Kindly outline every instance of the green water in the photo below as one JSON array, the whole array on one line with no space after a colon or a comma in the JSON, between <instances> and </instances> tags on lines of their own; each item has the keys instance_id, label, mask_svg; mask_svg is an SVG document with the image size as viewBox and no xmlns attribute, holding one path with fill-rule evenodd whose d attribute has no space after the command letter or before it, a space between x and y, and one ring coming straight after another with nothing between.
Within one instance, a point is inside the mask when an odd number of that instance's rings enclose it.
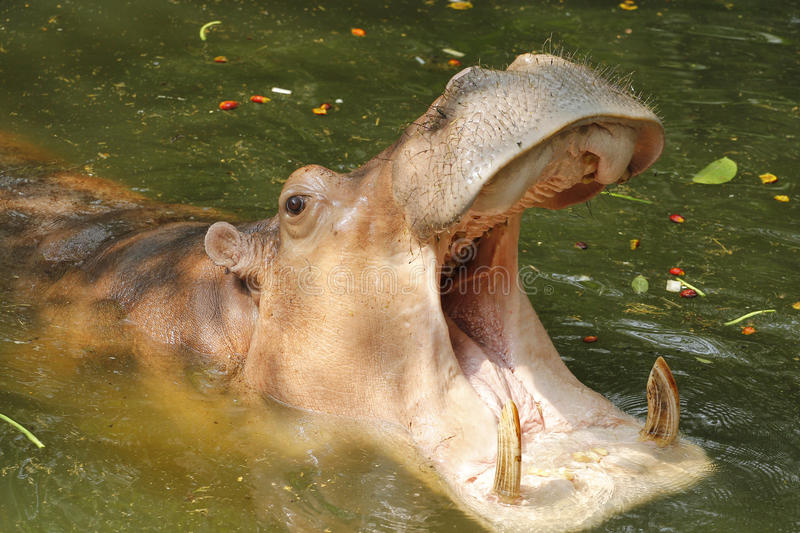
<instances>
[{"instance_id":1,"label":"green water","mask_svg":"<svg viewBox=\"0 0 800 533\"><path fill-rule=\"evenodd\" d=\"M248 219L272 215L283 178L303 164L319 163L341 172L355 168L389 144L439 93L453 72L441 48L461 50L463 63L505 67L517 53L542 49L546 40L633 74L633 86L656 104L668 131L665 153L654 168L617 191L654 202L650 205L604 196L561 212L527 212L523 227L521 264L538 268L533 304L573 373L632 415L645 415L644 381L656 355L666 356L682 391L682 431L706 449L718 468L708 480L687 491L616 516L597 531L800 531L800 312L790 306L800 300L800 192L798 168L800 121L800 3L641 1L636 11L622 11L614 1L475 2L471 11L448 10L445 2L181 2L3 1L0 8L0 128L23 135L83 169L165 200L217 207ZM145 530L184 531L248 530L479 531L479 527L422 479L374 445L359 439L338 447L325 440L330 420L275 407L281 439L259 434L251 413L230 396L199 395L186 418L162 408L171 385L148 382L124 358L107 355L66 378L51 367L58 340L37 338L28 307L0 299L0 411L27 425L48 447L38 450L8 425L0 424L0 531ZM692 184L692 173L725 154L740 165L736 179L720 187ZM709 296L687 300L663 291L670 267L677 266ZM734 327L723 322L757 309L777 309ZM650 279L650 292L634 296L629 283L639 273ZM243 102L234 112L218 112L216 104L229 98ZM327 116L314 116L312 107L342 99ZM211 20L223 21L201 42L198 28ZM757 176L768 171L780 177L777 183L763 186ZM262 105L247 103L252 93L273 99ZM686 224L669 223L670 213L683 214ZM293 90L288 97L271 92L272 86ZM365 28L365 38L352 37L351 27ZM580 342L589 333L600 337L594 345ZM755 335L741 335L743 325L755 326ZM642 246L632 252L628 241L639 238Z\"/></svg>"}]
</instances>

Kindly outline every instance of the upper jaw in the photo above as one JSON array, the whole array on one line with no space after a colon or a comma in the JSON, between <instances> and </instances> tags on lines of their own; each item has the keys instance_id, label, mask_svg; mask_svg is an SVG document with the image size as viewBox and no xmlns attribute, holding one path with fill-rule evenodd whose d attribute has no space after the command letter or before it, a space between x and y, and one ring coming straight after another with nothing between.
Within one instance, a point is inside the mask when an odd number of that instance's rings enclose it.
<instances>
[{"instance_id":1,"label":"upper jaw","mask_svg":"<svg viewBox=\"0 0 800 533\"><path fill-rule=\"evenodd\" d=\"M392 190L396 202L403 210L413 232L423 240L450 228L470 211L503 214L510 208L509 201L517 199L537 181L543 182L536 198L529 198L531 205L558 208L588 199L608 184L643 171L657 159L663 147L663 129L657 116L622 88L608 82L591 69L553 56L528 54L519 57L506 71L494 71L473 67L454 76L443 93L422 117L411 125L392 151ZM543 183L554 178L576 180L591 179L591 186L575 181L552 200Z\"/></svg>"}]
</instances>

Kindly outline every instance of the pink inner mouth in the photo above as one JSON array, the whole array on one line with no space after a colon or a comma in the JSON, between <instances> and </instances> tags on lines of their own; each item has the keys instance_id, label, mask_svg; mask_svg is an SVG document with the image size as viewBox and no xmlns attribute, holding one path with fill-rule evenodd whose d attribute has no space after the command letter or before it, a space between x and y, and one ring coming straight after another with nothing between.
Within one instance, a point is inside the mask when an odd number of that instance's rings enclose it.
<instances>
[{"instance_id":1,"label":"pink inner mouth","mask_svg":"<svg viewBox=\"0 0 800 533\"><path fill-rule=\"evenodd\" d=\"M510 400L515 401L520 417L520 427L523 434L544 430L545 422L539 404L525 386L514 374L514 368L504 356L504 352L480 344L468 334L464 332L462 328L470 330L471 323L463 315L455 318L464 326L460 326L448 315L447 320L450 332L451 342L462 371L478 395L499 420L503 406Z\"/></svg>"},{"instance_id":2,"label":"pink inner mouth","mask_svg":"<svg viewBox=\"0 0 800 533\"><path fill-rule=\"evenodd\" d=\"M568 178L557 175L538 180L506 213L491 215L469 212L451 232L452 237L444 254L440 284L442 308L449 329L451 345L464 375L481 399L498 419L507 400L513 400L518 409L522 435L535 433L545 430L546 399L537 397L516 375L510 338L515 332L509 331L505 323L513 306L508 303L519 292L517 272L517 237L521 214L526 208L560 206L588 200L604 188L605 184L593 180L597 166L596 158L583 157L582 173Z\"/></svg>"},{"instance_id":3,"label":"pink inner mouth","mask_svg":"<svg viewBox=\"0 0 800 533\"><path fill-rule=\"evenodd\" d=\"M507 400L513 400L519 412L522 434L541 431L546 427L540 405L535 397L515 374L510 345L504 325L504 302L517 288L516 239L506 235L507 225L500 224L472 242L465 261L457 264L448 280L449 285L442 295L442 305L449 330L452 347L463 373L480 398L498 419Z\"/></svg>"}]
</instances>

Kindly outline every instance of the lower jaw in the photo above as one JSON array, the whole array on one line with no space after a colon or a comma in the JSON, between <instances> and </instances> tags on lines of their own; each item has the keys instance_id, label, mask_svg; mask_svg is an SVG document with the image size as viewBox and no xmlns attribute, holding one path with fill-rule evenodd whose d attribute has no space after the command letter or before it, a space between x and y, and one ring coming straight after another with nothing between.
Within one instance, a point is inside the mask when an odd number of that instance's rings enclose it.
<instances>
[{"instance_id":1,"label":"lower jaw","mask_svg":"<svg viewBox=\"0 0 800 533\"><path fill-rule=\"evenodd\" d=\"M640 437L642 424L614 407L604 398L582 386L580 390L574 390L576 403L582 404L583 418L558 427L541 426L532 431L522 431L519 492L510 500L497 495L496 487L497 425L469 408L446 409L448 416L458 415L465 422L447 426L463 428L463 432L444 435L432 449L426 446L439 471L457 500L491 526L507 531L567 531L591 526L611 515L654 498L681 490L700 480L711 471L711 465L701 448L685 440L661 447ZM557 399L553 405L543 397L547 410L563 407ZM478 427L472 420L481 418L485 427Z\"/></svg>"},{"instance_id":2,"label":"lower jaw","mask_svg":"<svg viewBox=\"0 0 800 533\"><path fill-rule=\"evenodd\" d=\"M709 464L701 448L685 442L662 448L640 439L642 424L614 407L609 401L577 381L563 364L525 296L517 286L517 241L521 216L516 215L481 238L474 259L464 266L461 281L473 282L471 287L456 282L451 292L442 296L442 306L456 360L472 391L497 419L508 400L512 400L519 410L522 445L520 493L512 506L503 505L493 490L497 442L486 443L488 437L496 436L497 426L488 422L484 428L471 428L482 435L462 435L438 448L437 459L452 487L477 508L492 509L489 514L497 514L496 506L515 509L521 530L530 530L531 525L546 529L562 521L556 531L593 523L610 513L660 494L675 491L700 479L708 472ZM479 268L500 272L500 276L477 277ZM509 291L498 290L497 280L512 280ZM554 522L542 517L543 510L552 515ZM462 411L461 416L469 418L472 414Z\"/></svg>"}]
</instances>

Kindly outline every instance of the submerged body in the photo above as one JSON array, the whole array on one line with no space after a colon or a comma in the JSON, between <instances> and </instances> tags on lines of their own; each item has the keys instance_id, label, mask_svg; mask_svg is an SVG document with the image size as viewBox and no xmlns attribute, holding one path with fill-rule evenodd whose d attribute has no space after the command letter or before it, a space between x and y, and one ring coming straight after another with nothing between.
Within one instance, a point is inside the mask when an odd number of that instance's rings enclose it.
<instances>
[{"instance_id":1,"label":"submerged body","mask_svg":"<svg viewBox=\"0 0 800 533\"><path fill-rule=\"evenodd\" d=\"M314 165L297 170L284 185L274 218L233 226L211 211L181 206L163 206L98 180L68 175L22 178L7 173L0 177L0 215L5 269L19 272L17 290L46 295L48 313L67 314L77 322L121 320L158 341L191 349L225 372L231 384L257 398L267 396L304 409L392 423L406 431L423 457L433 463L457 500L494 529L557 531L586 527L617 511L689 485L704 476L709 464L701 449L677 438L677 399L669 371L656 364L654 405L659 405L642 438L641 424L580 383L566 368L518 283L517 246L522 210L533 207L556 209L592 198L606 186L642 172L659 156L663 143L662 125L649 109L589 69L552 56L523 55L502 73L473 67L456 75L429 109L395 144L347 176ZM33 156L6 143L5 167ZM508 423L507 406L512 406L517 415Z\"/></svg>"}]
</instances>

